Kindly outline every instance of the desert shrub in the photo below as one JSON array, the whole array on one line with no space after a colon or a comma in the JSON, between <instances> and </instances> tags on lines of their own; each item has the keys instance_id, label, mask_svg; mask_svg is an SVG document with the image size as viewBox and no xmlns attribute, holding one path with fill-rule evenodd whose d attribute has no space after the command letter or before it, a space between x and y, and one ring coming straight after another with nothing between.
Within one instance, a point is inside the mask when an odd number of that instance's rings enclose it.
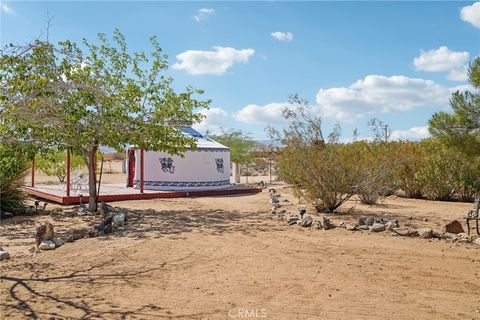
<instances>
[{"instance_id":1,"label":"desert shrub","mask_svg":"<svg viewBox=\"0 0 480 320\"><path fill-rule=\"evenodd\" d=\"M311 113L308 102L296 96L292 96L283 114L289 124L281 133L271 128L269 129L272 137L276 137L279 142L285 147L278 156L278 164L279 174L284 180L292 185L297 195L301 195L320 212L333 212L352 196L360 189L366 189L368 185L374 182L373 171L366 170L361 161L357 161L360 153L368 152L363 149L368 149L368 144L363 142L350 144L339 143L340 127L336 126L325 140L321 126L321 118Z\"/></svg>"},{"instance_id":2,"label":"desert shrub","mask_svg":"<svg viewBox=\"0 0 480 320\"><path fill-rule=\"evenodd\" d=\"M390 153L391 149L389 143L359 141L350 145L350 147L355 149L355 160L360 169L368 179L368 180L358 187L356 191L362 203L371 205L377 203L380 197L392 194L394 189L393 174L398 161L397 159L392 158Z\"/></svg>"},{"instance_id":3,"label":"desert shrub","mask_svg":"<svg viewBox=\"0 0 480 320\"><path fill-rule=\"evenodd\" d=\"M428 199L437 200L450 200L457 195L461 199L471 199L478 189L478 172L474 167L473 159L457 149L451 148L434 139L428 139L419 143L419 146L425 150L425 165L416 173L415 178L421 188L423 196Z\"/></svg>"},{"instance_id":4,"label":"desert shrub","mask_svg":"<svg viewBox=\"0 0 480 320\"><path fill-rule=\"evenodd\" d=\"M56 176L60 182L64 182L66 175L66 151L54 151L41 155L36 155L36 167L47 175L50 176ZM83 160L81 156L71 153L71 170L79 169L85 165Z\"/></svg>"},{"instance_id":5,"label":"desert shrub","mask_svg":"<svg viewBox=\"0 0 480 320\"><path fill-rule=\"evenodd\" d=\"M401 141L399 142L390 142L390 153L393 158L397 159L397 163L395 165L394 174L395 184L397 188L405 192L406 196L410 198L422 198L422 187L419 180L417 178L417 173L424 168L426 163L425 158L425 149L417 142Z\"/></svg>"},{"instance_id":6,"label":"desert shrub","mask_svg":"<svg viewBox=\"0 0 480 320\"><path fill-rule=\"evenodd\" d=\"M3 144L0 144L0 207L2 211L7 211L11 209L24 206L27 196L23 190L26 175L27 175L29 167L28 155L21 147Z\"/></svg>"}]
</instances>

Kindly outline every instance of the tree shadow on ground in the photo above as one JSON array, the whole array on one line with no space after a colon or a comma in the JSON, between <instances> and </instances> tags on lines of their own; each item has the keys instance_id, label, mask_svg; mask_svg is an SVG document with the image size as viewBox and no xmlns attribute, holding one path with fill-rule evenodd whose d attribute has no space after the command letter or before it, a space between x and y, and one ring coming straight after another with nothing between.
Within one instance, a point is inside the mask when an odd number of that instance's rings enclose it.
<instances>
[{"instance_id":1,"label":"tree shadow on ground","mask_svg":"<svg viewBox=\"0 0 480 320\"><path fill-rule=\"evenodd\" d=\"M101 269L108 269L112 261L107 261L77 269L66 274L53 276L43 277L39 274L51 267L47 264L25 264L25 268L29 269L36 276L24 277L18 277L6 275L1 275L0 280L2 284L2 315L6 318L17 316L20 312L27 319L54 319L59 318L64 319L69 314L68 318L81 319L143 319L148 318L169 319L178 318L187 319L208 318L208 314L202 313L174 315L168 310L158 305L147 304L127 310L117 306L115 302L106 300L93 295L98 287L105 286L113 289L120 282L131 287L143 279L150 277L151 273L163 269L167 266L175 265L190 257L188 255L182 258L164 262L155 267L139 270L129 270L118 272L105 272ZM82 295L72 296L69 291L61 293L56 293L54 288L59 286L66 287L83 287L89 290L82 290Z\"/></svg>"},{"instance_id":2,"label":"tree shadow on ground","mask_svg":"<svg viewBox=\"0 0 480 320\"><path fill-rule=\"evenodd\" d=\"M129 210L128 215L128 220L125 226L119 228L110 235L103 239L108 239L112 237L125 237L137 239L156 238L167 236L180 236L185 233L196 232L208 235L222 235L226 233L239 233L245 235L251 234L253 232L262 232L271 231L278 228L272 221L267 212L261 212L241 213L237 211L215 210L191 210L185 211L169 210L157 211L149 209L147 210Z\"/></svg>"}]
</instances>

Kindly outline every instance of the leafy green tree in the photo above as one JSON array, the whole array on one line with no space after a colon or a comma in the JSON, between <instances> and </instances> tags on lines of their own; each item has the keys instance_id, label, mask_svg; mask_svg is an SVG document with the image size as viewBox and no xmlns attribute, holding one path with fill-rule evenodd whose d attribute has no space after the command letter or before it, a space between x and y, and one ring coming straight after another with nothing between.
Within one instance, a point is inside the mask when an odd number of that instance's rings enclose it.
<instances>
[{"instance_id":1,"label":"leafy green tree","mask_svg":"<svg viewBox=\"0 0 480 320\"><path fill-rule=\"evenodd\" d=\"M60 182L64 182L66 175L66 168L67 164L65 151L54 151L45 154L36 156L35 164L36 168L37 168L49 176L56 176ZM70 162L71 170L75 170L80 168L84 166L84 162L81 156L75 154L71 154Z\"/></svg>"},{"instance_id":2,"label":"leafy green tree","mask_svg":"<svg viewBox=\"0 0 480 320\"><path fill-rule=\"evenodd\" d=\"M216 135L211 135L211 138L224 145L230 148L230 152L231 162L235 163L242 164L250 163L253 159L252 151L256 144L254 140L247 134L239 130L235 129L231 129L227 130L222 128L220 134Z\"/></svg>"},{"instance_id":3,"label":"leafy green tree","mask_svg":"<svg viewBox=\"0 0 480 320\"><path fill-rule=\"evenodd\" d=\"M95 156L100 146L110 147L119 151L129 144L155 151L165 151L171 154L181 154L189 148L196 148L195 140L183 134L176 126L186 123L199 122L203 117L198 110L208 107L210 101L196 99L203 91L187 87L184 92L176 93L172 87L173 79L163 74L168 68L168 58L162 51L155 37L150 38L152 48L150 53L129 51L124 37L119 30L115 30L111 40L104 34L99 34L97 44L83 39L82 47L71 41L62 41L57 44L36 40L25 46L10 45L2 49L0 57L0 138L6 141L14 140L34 143L45 148L64 150L69 147L73 152L81 155L89 171L89 210L96 211L97 195L95 168Z\"/></svg>"},{"instance_id":4,"label":"leafy green tree","mask_svg":"<svg viewBox=\"0 0 480 320\"><path fill-rule=\"evenodd\" d=\"M474 91L454 92L450 100L453 113L439 112L433 115L429 122L429 129L432 135L439 138L448 145L459 149L469 155L480 155L480 57L478 57L470 64L468 72L470 84L476 89Z\"/></svg>"}]
</instances>

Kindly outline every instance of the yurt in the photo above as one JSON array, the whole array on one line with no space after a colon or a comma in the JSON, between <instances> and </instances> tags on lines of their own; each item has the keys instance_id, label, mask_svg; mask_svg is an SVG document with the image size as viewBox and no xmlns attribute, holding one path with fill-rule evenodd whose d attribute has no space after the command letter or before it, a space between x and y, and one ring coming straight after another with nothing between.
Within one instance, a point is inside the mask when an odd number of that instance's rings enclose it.
<instances>
[{"instance_id":1,"label":"yurt","mask_svg":"<svg viewBox=\"0 0 480 320\"><path fill-rule=\"evenodd\" d=\"M197 143L197 148L194 150L189 150L185 152L184 157L178 156L174 156L164 152L144 151L144 189L166 191L205 190L222 189L230 186L230 152L229 148L205 136L188 126L178 128L185 134L195 138ZM127 187L140 188L141 163L140 162L141 150L137 148L129 148L127 154Z\"/></svg>"}]
</instances>

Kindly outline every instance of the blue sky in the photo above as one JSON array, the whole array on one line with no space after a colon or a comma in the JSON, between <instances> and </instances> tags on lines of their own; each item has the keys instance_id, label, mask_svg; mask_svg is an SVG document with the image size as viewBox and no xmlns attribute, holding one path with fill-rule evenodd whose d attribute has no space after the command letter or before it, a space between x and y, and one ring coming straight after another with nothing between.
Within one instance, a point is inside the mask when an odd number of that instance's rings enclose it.
<instances>
[{"instance_id":1,"label":"blue sky","mask_svg":"<svg viewBox=\"0 0 480 320\"><path fill-rule=\"evenodd\" d=\"M342 127L343 137L348 140L354 128L358 128L362 137L371 136L365 122L375 117L389 124L393 131L393 139L415 139L427 136L426 124L431 115L438 110L448 110L448 98L452 90L466 88L465 65L480 54L480 4L471 1L443 2L128 2L6 2L2 0L0 7L1 43L22 43L31 40L44 28L47 12L53 17L50 39L79 41L84 38L94 41L98 32L110 34L116 26L125 34L130 50L149 50L149 36L156 35L163 50L169 55L170 73L175 80L175 88L179 90L189 85L206 90L205 97L212 99L211 109L206 112L207 118L197 128L216 130L220 127L241 129L251 133L255 139L266 139L264 129L267 124L282 127L281 111L290 94L297 93L311 102L313 110L323 116L327 133L337 121Z\"/></svg>"}]
</instances>

